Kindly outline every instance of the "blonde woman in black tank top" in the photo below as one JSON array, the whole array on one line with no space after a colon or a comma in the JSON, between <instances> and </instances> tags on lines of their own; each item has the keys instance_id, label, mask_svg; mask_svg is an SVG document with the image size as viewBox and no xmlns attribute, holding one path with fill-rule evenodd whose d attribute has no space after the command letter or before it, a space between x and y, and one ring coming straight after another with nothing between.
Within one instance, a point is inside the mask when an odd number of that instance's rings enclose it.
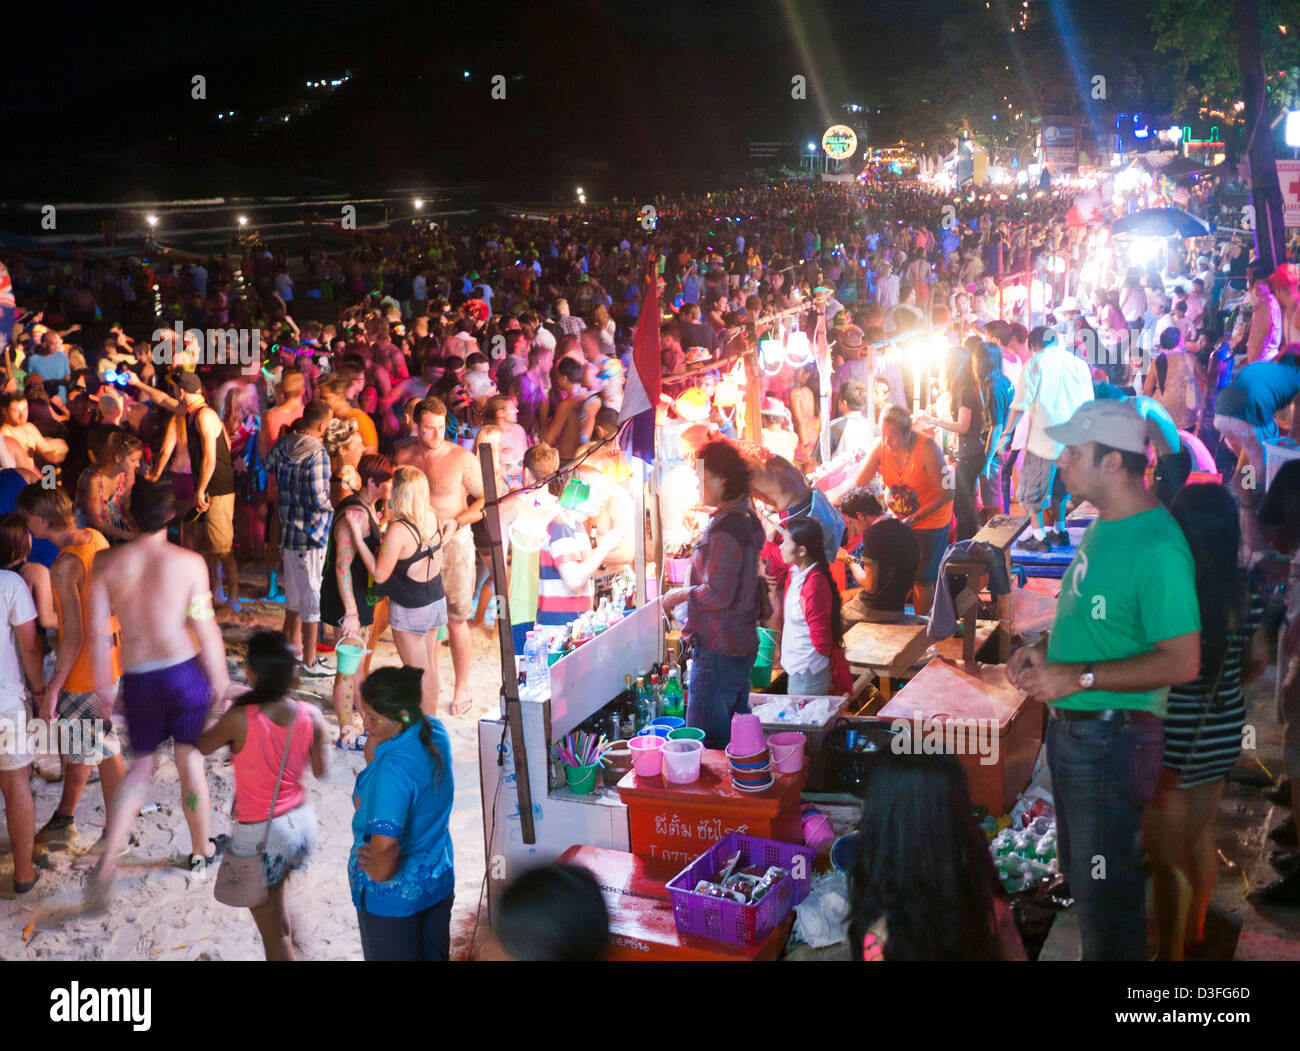
<instances>
[{"instance_id":1,"label":"blonde woman in black tank top","mask_svg":"<svg viewBox=\"0 0 1300 1051\"><path fill-rule=\"evenodd\" d=\"M377 556L372 556L358 535L353 536L357 555L365 564L376 585L384 585L389 601L389 621L398 653L405 665L423 668L421 708L427 715L436 716L439 691L438 646L437 629L447 621L446 602L441 578L442 556L441 526L431 506L427 479L423 472L407 465L395 470L389 503L388 524ZM349 520L348 527L356 531L356 524Z\"/></svg>"}]
</instances>

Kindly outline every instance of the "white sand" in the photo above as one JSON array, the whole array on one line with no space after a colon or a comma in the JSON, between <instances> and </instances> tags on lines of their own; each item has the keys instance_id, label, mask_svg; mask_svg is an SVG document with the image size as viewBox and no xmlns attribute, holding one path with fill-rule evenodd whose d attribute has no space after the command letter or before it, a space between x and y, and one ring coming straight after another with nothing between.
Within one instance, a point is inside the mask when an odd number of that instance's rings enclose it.
<instances>
[{"instance_id":1,"label":"white sand","mask_svg":"<svg viewBox=\"0 0 1300 1051\"><path fill-rule=\"evenodd\" d=\"M47 853L37 861L44 870L38 887L19 899L12 892L12 850L0 821L0 959L211 960L261 960L261 942L250 914L218 904L212 897L213 870L203 882L192 878L185 867L190 848L189 833L181 812L179 780L169 744L159 751L150 799L162 804L158 812L136 818L129 852L119 863L120 875L109 914L91 917L79 914L83 886L91 859L83 856L102 831L105 813L99 783L87 786L75 816L81 839L71 850ZM289 877L289 901L299 959L311 960L362 960L360 941L345 872L351 843L352 783L365 761L360 753L331 750L331 775L323 782L309 781L309 795L321 826L318 847L309 868ZM499 706L500 669L498 643L483 628L473 628L472 710L459 718L448 715L453 681L449 650L442 646L440 714L451 738L456 792L451 824L457 878L452 922L452 957L467 958L484 872L483 842L478 765L477 720ZM230 658L242 657L243 641L256 629L281 627L283 606L248 601L243 615L219 614ZM213 810L212 835L229 830L233 775L228 751L205 760ZM53 814L63 786L33 778L37 829ZM333 679L308 680L302 694L319 693L327 706ZM372 667L400 663L391 642L383 642ZM22 934L31 923L35 933L24 943ZM332 709L325 707L327 722L336 725Z\"/></svg>"}]
</instances>

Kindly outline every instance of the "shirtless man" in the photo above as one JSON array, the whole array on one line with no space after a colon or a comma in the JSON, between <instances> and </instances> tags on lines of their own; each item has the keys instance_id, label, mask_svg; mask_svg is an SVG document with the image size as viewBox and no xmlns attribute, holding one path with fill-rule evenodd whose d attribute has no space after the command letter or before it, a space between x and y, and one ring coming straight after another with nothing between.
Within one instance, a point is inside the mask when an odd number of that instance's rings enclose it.
<instances>
[{"instance_id":1,"label":"shirtless man","mask_svg":"<svg viewBox=\"0 0 1300 1051\"><path fill-rule=\"evenodd\" d=\"M101 703L110 708L113 700L109 620L115 615L121 627L122 697L134 755L104 835L104 852L87 886L87 902L94 907L105 906L115 871L115 863L152 780L154 752L169 735L174 741L184 814L191 837L190 869L201 877L218 848L209 838L210 804L202 757L195 746L215 698L217 715L226 702L230 686L222 638L215 619L207 570L203 558L168 542L166 529L175 512L170 483L136 482L131 511L141 532L138 538L98 554L91 577L89 633L94 645L94 671Z\"/></svg>"},{"instance_id":2,"label":"shirtless man","mask_svg":"<svg viewBox=\"0 0 1300 1051\"><path fill-rule=\"evenodd\" d=\"M442 578L448 606L448 636L454 670L455 684L451 715L461 715L470 708L469 671L471 648L469 621L474 615L474 588L476 580L476 557L470 525L482 517L483 486L480 466L474 455L462 447L445 439L446 407L440 399L431 396L420 403L414 411L420 441L396 451L396 464L419 467L428 477L431 504L443 528L443 557ZM470 497L477 501L472 508L469 502Z\"/></svg>"},{"instance_id":3,"label":"shirtless man","mask_svg":"<svg viewBox=\"0 0 1300 1051\"><path fill-rule=\"evenodd\" d=\"M15 392L0 396L0 439L13 439L27 460L35 464L60 464L68 453L68 445L62 439L44 437L37 428L28 418L28 402L24 393Z\"/></svg>"},{"instance_id":4,"label":"shirtless man","mask_svg":"<svg viewBox=\"0 0 1300 1051\"><path fill-rule=\"evenodd\" d=\"M684 428L679 441L693 453L712 440L727 440L737 447L750 466L752 474L751 496L775 509L782 521L798 515L809 515L817 520L822 527L825 551L837 553L845 537L844 517L829 502L820 489L809 485L803 473L789 460L753 443L723 438L719 430L711 424L697 424Z\"/></svg>"},{"instance_id":5,"label":"shirtless man","mask_svg":"<svg viewBox=\"0 0 1300 1051\"><path fill-rule=\"evenodd\" d=\"M563 358L556 364L556 383L563 396L542 435L542 440L557 449L563 462L569 462L573 460L582 442L581 428L583 407L587 399L587 392L582 388L583 367L571 358Z\"/></svg>"},{"instance_id":6,"label":"shirtless man","mask_svg":"<svg viewBox=\"0 0 1300 1051\"><path fill-rule=\"evenodd\" d=\"M598 536L614 535L619 538L618 544L605 558L602 568L613 569L632 565L635 557L634 536L635 505L629 490L630 471L625 455L613 438L619 427L617 411L603 407L597 414L592 444L584 447L578 454L589 453L575 475L591 487L590 514Z\"/></svg>"}]
</instances>

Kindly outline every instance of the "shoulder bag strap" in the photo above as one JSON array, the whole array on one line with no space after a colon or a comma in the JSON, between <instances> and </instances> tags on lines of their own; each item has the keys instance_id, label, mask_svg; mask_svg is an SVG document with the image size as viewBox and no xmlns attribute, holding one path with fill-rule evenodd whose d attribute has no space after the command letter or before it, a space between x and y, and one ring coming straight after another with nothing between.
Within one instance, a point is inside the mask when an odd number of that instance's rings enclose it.
<instances>
[{"instance_id":1,"label":"shoulder bag strap","mask_svg":"<svg viewBox=\"0 0 1300 1051\"><path fill-rule=\"evenodd\" d=\"M299 713L297 705L302 702L296 702L293 720L291 721L286 738L284 750L274 789L268 817L258 849L258 854L262 854L266 847L283 776L290 750Z\"/></svg>"}]
</instances>

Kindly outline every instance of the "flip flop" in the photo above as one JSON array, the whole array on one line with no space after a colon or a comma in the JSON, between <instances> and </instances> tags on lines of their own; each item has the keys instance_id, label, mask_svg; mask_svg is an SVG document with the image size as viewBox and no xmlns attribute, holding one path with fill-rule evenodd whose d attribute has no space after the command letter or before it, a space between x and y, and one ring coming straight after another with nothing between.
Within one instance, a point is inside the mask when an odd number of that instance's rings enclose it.
<instances>
[{"instance_id":1,"label":"flip flop","mask_svg":"<svg viewBox=\"0 0 1300 1051\"><path fill-rule=\"evenodd\" d=\"M16 895L22 895L31 891L41 879L42 875L42 870L36 867L33 879L29 881L22 881L14 880L14 890Z\"/></svg>"},{"instance_id":2,"label":"flip flop","mask_svg":"<svg viewBox=\"0 0 1300 1051\"><path fill-rule=\"evenodd\" d=\"M464 714L472 708L473 700L466 700L459 706L453 703L450 710L451 716L459 716Z\"/></svg>"}]
</instances>

